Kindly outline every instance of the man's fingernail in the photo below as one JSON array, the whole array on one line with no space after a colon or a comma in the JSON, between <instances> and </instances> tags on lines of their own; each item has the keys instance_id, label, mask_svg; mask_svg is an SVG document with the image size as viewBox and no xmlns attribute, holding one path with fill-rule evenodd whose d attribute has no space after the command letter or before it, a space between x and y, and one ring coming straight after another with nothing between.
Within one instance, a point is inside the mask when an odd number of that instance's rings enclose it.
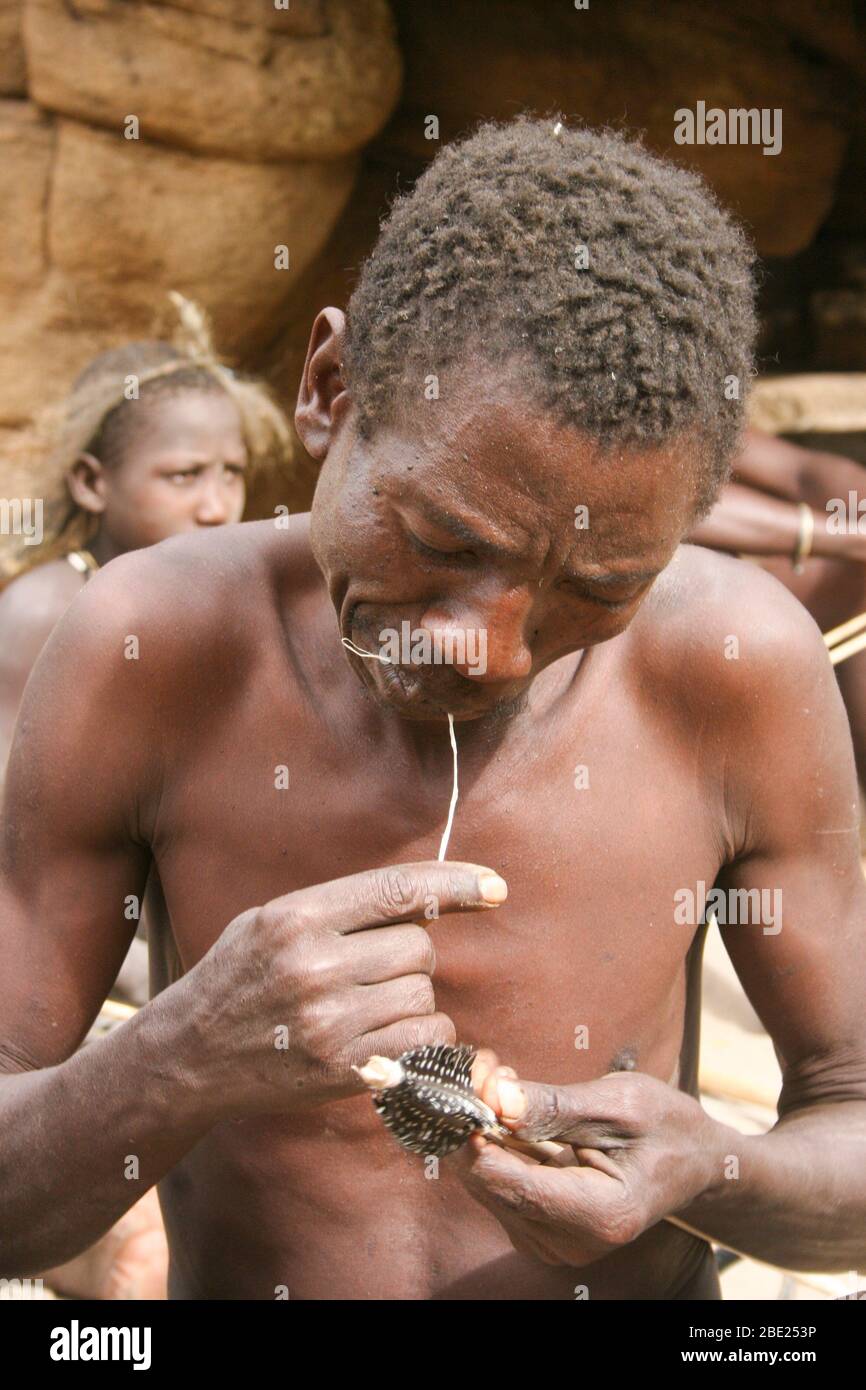
<instances>
[{"instance_id":1,"label":"man's fingernail","mask_svg":"<svg viewBox=\"0 0 866 1390\"><path fill-rule=\"evenodd\" d=\"M511 1080L500 1078L497 1081L497 1092L503 1118L516 1119L522 1115L526 1107L526 1096L520 1087Z\"/></svg>"},{"instance_id":2,"label":"man's fingernail","mask_svg":"<svg viewBox=\"0 0 866 1390\"><path fill-rule=\"evenodd\" d=\"M483 900L488 903L497 904L505 901L508 895L508 889L505 880L495 873L482 874L479 879L479 889Z\"/></svg>"}]
</instances>

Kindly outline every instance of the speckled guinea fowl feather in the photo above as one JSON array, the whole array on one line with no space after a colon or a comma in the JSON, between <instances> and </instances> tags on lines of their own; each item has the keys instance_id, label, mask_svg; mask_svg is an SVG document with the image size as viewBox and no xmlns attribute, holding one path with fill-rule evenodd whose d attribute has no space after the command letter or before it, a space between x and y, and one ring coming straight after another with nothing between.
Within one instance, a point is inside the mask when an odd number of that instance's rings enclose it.
<instances>
[{"instance_id":1,"label":"speckled guinea fowl feather","mask_svg":"<svg viewBox=\"0 0 866 1390\"><path fill-rule=\"evenodd\" d=\"M458 1149L473 1133L499 1131L500 1127L493 1112L479 1099L472 1088L471 1069L476 1054L470 1046L438 1044L412 1050L401 1055L398 1060L403 1072L403 1080L374 1094L372 1102L386 1126L406 1149L427 1155L444 1156Z\"/></svg>"},{"instance_id":2,"label":"speckled guinea fowl feather","mask_svg":"<svg viewBox=\"0 0 866 1390\"><path fill-rule=\"evenodd\" d=\"M487 1105L478 1098L472 1086L471 1072L476 1053L467 1045L435 1044L405 1052L395 1061L382 1057L372 1057L364 1067L353 1068L373 1092L373 1103L385 1125L405 1148L422 1154L443 1157L461 1147L475 1132L542 1163L568 1168L578 1162L570 1146L548 1141L524 1141L511 1134ZM707 1242L712 1238L675 1215L667 1215L664 1220Z\"/></svg>"}]
</instances>

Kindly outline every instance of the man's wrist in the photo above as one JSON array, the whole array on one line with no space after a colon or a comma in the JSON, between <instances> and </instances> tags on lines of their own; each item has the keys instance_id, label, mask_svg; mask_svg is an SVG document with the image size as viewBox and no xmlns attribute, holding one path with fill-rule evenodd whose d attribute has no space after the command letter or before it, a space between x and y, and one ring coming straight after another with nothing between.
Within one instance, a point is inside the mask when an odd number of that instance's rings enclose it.
<instances>
[{"instance_id":1,"label":"man's wrist","mask_svg":"<svg viewBox=\"0 0 866 1390\"><path fill-rule=\"evenodd\" d=\"M726 1191L729 1173L739 1166L737 1146L746 1137L713 1118L696 1100L695 1105L699 1112L698 1122L695 1128L692 1152L694 1161L692 1193L687 1206L706 1200L711 1201ZM684 1208L676 1214L683 1215Z\"/></svg>"},{"instance_id":2,"label":"man's wrist","mask_svg":"<svg viewBox=\"0 0 866 1390\"><path fill-rule=\"evenodd\" d=\"M705 1230L707 1222L712 1223L713 1216L727 1207L729 1202L736 1202L742 1197L744 1181L748 1176L748 1168L744 1173L744 1163L756 1139L762 1136L746 1135L713 1118L701 1107L703 1119L698 1143L697 1172L694 1194L688 1204L671 1213ZM718 1238L713 1231L706 1230L708 1238Z\"/></svg>"},{"instance_id":3,"label":"man's wrist","mask_svg":"<svg viewBox=\"0 0 866 1390\"><path fill-rule=\"evenodd\" d=\"M141 1027L140 1044L148 1074L156 1083L156 1091L161 1094L166 1106L166 1120L175 1131L188 1129L192 1133L202 1134L226 1116L221 1088L213 1085L207 1050L207 1021L196 986L198 982L193 970L156 996L136 1016L135 1023Z\"/></svg>"}]
</instances>

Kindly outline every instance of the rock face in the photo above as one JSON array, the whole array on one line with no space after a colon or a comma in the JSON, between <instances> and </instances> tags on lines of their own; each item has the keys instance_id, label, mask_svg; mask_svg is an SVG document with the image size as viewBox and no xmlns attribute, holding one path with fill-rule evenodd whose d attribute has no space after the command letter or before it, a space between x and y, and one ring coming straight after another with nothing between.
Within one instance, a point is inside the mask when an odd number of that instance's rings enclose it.
<instances>
[{"instance_id":1,"label":"rock face","mask_svg":"<svg viewBox=\"0 0 866 1390\"><path fill-rule=\"evenodd\" d=\"M50 207L46 228L48 261L54 272L74 283L98 320L113 313L127 322L146 319L153 310L154 292L179 282L192 297L209 303L218 339L231 342L234 351L248 357L271 336L280 320L280 308L292 283L303 272L349 197L355 174L355 159L265 164L215 158L203 159L152 142L128 141L73 121L58 121ZM277 270L277 246L288 247L289 267Z\"/></svg>"},{"instance_id":2,"label":"rock face","mask_svg":"<svg viewBox=\"0 0 866 1390\"><path fill-rule=\"evenodd\" d=\"M0 0L0 96L22 96L26 94L26 64L22 30L22 20L23 0Z\"/></svg>"},{"instance_id":3,"label":"rock face","mask_svg":"<svg viewBox=\"0 0 866 1390\"><path fill-rule=\"evenodd\" d=\"M273 0L175 0L170 4L109 0L24 0L23 7L0 0L0 39L8 38L0 73L1 90L16 92L24 77L22 31L30 86L25 100L0 99L0 433L23 425L45 401L58 398L87 360L106 347L153 333L170 288L199 300L212 315L217 343L236 362L249 367L285 321L285 305L312 259L320 252L353 190L361 148L387 119L398 97L402 67L387 0L292 0L287 10Z\"/></svg>"},{"instance_id":4,"label":"rock face","mask_svg":"<svg viewBox=\"0 0 866 1390\"><path fill-rule=\"evenodd\" d=\"M405 98L389 131L392 147L425 161L432 154L423 119L431 112L440 118L440 141L449 141L483 116L506 120L519 109L562 112L564 118L643 131L650 148L698 169L750 227L762 255L792 255L808 244L830 210L866 74L864 38L849 0L824 8L793 0L731 0L725 5L695 4L693 0L609 0L581 11L572 4L535 5L519 0L452 0L446 32L436 6L393 0L406 66ZM782 110L782 152L767 156L754 144L676 144L674 137L676 111L695 108L700 100L709 108Z\"/></svg>"},{"instance_id":5,"label":"rock face","mask_svg":"<svg viewBox=\"0 0 866 1390\"><path fill-rule=\"evenodd\" d=\"M181 3L130 3L124 0L26 0L25 23L31 95L41 106L117 132L131 113L139 118L142 136L200 153L251 161L328 160L354 153L376 134L399 96L400 66L392 35L388 0L292 0L287 8L276 8L274 0L185 0Z\"/></svg>"}]
</instances>

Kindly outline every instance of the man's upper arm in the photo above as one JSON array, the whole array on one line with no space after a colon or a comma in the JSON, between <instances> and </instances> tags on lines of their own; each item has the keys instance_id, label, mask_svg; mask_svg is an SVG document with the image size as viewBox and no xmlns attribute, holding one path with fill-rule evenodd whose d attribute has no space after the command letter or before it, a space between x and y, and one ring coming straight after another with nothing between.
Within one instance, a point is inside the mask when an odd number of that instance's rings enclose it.
<instances>
[{"instance_id":1,"label":"man's upper arm","mask_svg":"<svg viewBox=\"0 0 866 1390\"><path fill-rule=\"evenodd\" d=\"M136 632L129 584L106 572L86 587L55 630L37 662L22 702L7 773L0 838L0 1066L47 1066L65 1059L83 1039L115 977L137 923L127 910L130 896L141 901L149 865L149 850L137 834L140 799L148 779L148 758L154 735L146 710L147 686L125 640Z\"/></svg>"},{"instance_id":2,"label":"man's upper arm","mask_svg":"<svg viewBox=\"0 0 866 1390\"><path fill-rule=\"evenodd\" d=\"M749 997L776 1045L785 1072L784 1107L806 1099L866 1098L866 887L860 861L860 825L857 782L847 717L820 634L804 610L774 582L756 576L756 598L740 648L735 724L730 736L728 803L730 821L740 831L737 855L718 878L720 888L761 891L759 922L753 920L759 896L728 895L728 924L721 928L726 948Z\"/></svg>"}]
</instances>

